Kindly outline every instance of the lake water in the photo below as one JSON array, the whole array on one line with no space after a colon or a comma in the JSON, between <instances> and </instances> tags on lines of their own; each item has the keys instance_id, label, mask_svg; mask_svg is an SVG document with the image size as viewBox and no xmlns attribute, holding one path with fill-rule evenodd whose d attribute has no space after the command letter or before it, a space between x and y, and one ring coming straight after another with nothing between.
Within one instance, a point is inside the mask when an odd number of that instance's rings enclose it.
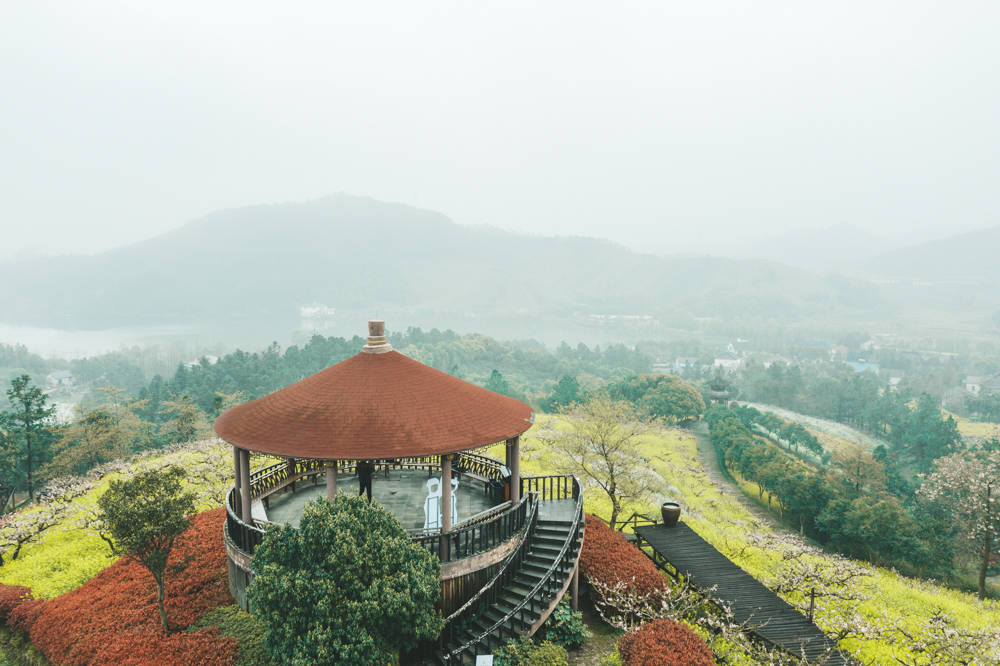
<instances>
[{"instance_id":1,"label":"lake water","mask_svg":"<svg viewBox=\"0 0 1000 666\"><path fill-rule=\"evenodd\" d=\"M76 359L108 352L124 347L168 344L174 342L205 345L211 343L211 331L198 327L182 326L142 327L85 331L66 331L57 329L16 326L0 323L0 343L12 345L19 344L26 346L30 351L46 358Z\"/></svg>"}]
</instances>

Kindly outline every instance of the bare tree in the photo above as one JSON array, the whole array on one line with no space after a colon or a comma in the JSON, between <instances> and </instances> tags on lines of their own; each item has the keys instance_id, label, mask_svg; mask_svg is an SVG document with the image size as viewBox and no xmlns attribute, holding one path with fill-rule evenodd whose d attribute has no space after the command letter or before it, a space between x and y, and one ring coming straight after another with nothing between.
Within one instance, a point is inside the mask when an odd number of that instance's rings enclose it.
<instances>
[{"instance_id":1,"label":"bare tree","mask_svg":"<svg viewBox=\"0 0 1000 666\"><path fill-rule=\"evenodd\" d=\"M649 487L648 462L642 451L641 437L651 431L653 423L642 419L631 403L614 401L605 395L598 395L583 403L576 403L560 412L569 425L568 430L551 432L552 449L561 454L561 460L555 464L565 473L577 474L605 492L613 505L609 524L613 530L625 503L647 501L652 494Z\"/></svg>"}]
</instances>

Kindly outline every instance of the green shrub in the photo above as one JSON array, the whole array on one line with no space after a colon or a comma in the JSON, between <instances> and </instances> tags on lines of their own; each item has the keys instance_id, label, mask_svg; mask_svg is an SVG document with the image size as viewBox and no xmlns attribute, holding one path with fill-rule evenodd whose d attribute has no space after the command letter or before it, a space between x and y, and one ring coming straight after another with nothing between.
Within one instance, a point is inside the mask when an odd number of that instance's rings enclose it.
<instances>
[{"instance_id":1,"label":"green shrub","mask_svg":"<svg viewBox=\"0 0 1000 666\"><path fill-rule=\"evenodd\" d=\"M237 638L238 644L238 656L234 666L273 666L274 662L266 648L266 633L262 622L249 613L244 612L236 605L217 607L207 612L188 628L188 633L212 627L218 627L221 635Z\"/></svg>"},{"instance_id":2,"label":"green shrub","mask_svg":"<svg viewBox=\"0 0 1000 666\"><path fill-rule=\"evenodd\" d=\"M590 638L591 634L584 625L581 613L572 610L565 596L546 621L544 627L545 631L544 636L546 640L568 649L580 646L586 638Z\"/></svg>"},{"instance_id":3,"label":"green shrub","mask_svg":"<svg viewBox=\"0 0 1000 666\"><path fill-rule=\"evenodd\" d=\"M510 642L493 652L494 660L494 666L527 666L532 655L536 648L535 643L529 637L522 637L518 639Z\"/></svg>"},{"instance_id":4,"label":"green shrub","mask_svg":"<svg viewBox=\"0 0 1000 666\"><path fill-rule=\"evenodd\" d=\"M565 648L548 641L545 641L533 651L529 660L527 666L568 666L568 653Z\"/></svg>"},{"instance_id":5,"label":"green shrub","mask_svg":"<svg viewBox=\"0 0 1000 666\"><path fill-rule=\"evenodd\" d=\"M36 649L32 646L26 633L17 631L6 626L0 624L0 666L49 666L50 662Z\"/></svg>"},{"instance_id":6,"label":"green shrub","mask_svg":"<svg viewBox=\"0 0 1000 666\"><path fill-rule=\"evenodd\" d=\"M604 657L601 662L601 666L624 666L621 655L616 651Z\"/></svg>"}]
</instances>

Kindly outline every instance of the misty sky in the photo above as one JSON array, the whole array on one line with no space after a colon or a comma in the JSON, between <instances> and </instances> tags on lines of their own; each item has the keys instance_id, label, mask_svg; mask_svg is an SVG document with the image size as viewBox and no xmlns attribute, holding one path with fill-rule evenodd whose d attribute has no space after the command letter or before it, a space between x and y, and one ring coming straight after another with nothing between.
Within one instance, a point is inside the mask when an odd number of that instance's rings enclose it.
<instances>
[{"instance_id":1,"label":"misty sky","mask_svg":"<svg viewBox=\"0 0 1000 666\"><path fill-rule=\"evenodd\" d=\"M461 224L488 224L536 233L604 236L640 250L709 251L722 239L846 223L889 236L997 226L1000 191L1000 3L885 2L787 3L504 3L34 2L0 3L0 258L35 248L43 253L94 252L155 235L219 208L311 199L340 191L439 210Z\"/></svg>"}]
</instances>

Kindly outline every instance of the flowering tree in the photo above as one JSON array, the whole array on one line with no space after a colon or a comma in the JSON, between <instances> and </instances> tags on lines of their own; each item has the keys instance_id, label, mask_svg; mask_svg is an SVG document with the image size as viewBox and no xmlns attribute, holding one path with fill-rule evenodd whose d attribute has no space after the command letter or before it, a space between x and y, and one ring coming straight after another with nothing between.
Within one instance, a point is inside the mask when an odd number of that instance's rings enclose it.
<instances>
[{"instance_id":1,"label":"flowering tree","mask_svg":"<svg viewBox=\"0 0 1000 666\"><path fill-rule=\"evenodd\" d=\"M610 498L612 509L609 524L614 529L625 502L643 502L650 494L648 463L642 451L640 437L652 430L652 425L640 417L634 406L627 402L613 400L605 395L599 395L582 404L576 403L560 412L568 421L569 429L565 431L552 431L538 436L551 438L552 448L563 456L557 464L563 472L582 475L584 483L600 488Z\"/></svg>"},{"instance_id":2,"label":"flowering tree","mask_svg":"<svg viewBox=\"0 0 1000 666\"><path fill-rule=\"evenodd\" d=\"M50 529L59 524L62 520L66 510L66 505L59 503L51 502L41 504L28 511L24 511L6 516L0 522L0 567L6 562L16 560L22 548L31 543L35 543Z\"/></svg>"},{"instance_id":3,"label":"flowering tree","mask_svg":"<svg viewBox=\"0 0 1000 666\"><path fill-rule=\"evenodd\" d=\"M956 453L936 460L936 471L927 477L920 491L931 500L939 500L946 506L962 529L967 540L973 544L981 557L978 584L978 598L984 601L986 580L990 557L1000 534L1000 451L973 450Z\"/></svg>"},{"instance_id":4,"label":"flowering tree","mask_svg":"<svg viewBox=\"0 0 1000 666\"><path fill-rule=\"evenodd\" d=\"M232 461L232 448L216 438L191 443L187 448L191 451L191 456L185 464L192 490L196 495L197 504L213 508L224 505L226 492L232 487L234 473Z\"/></svg>"}]
</instances>

